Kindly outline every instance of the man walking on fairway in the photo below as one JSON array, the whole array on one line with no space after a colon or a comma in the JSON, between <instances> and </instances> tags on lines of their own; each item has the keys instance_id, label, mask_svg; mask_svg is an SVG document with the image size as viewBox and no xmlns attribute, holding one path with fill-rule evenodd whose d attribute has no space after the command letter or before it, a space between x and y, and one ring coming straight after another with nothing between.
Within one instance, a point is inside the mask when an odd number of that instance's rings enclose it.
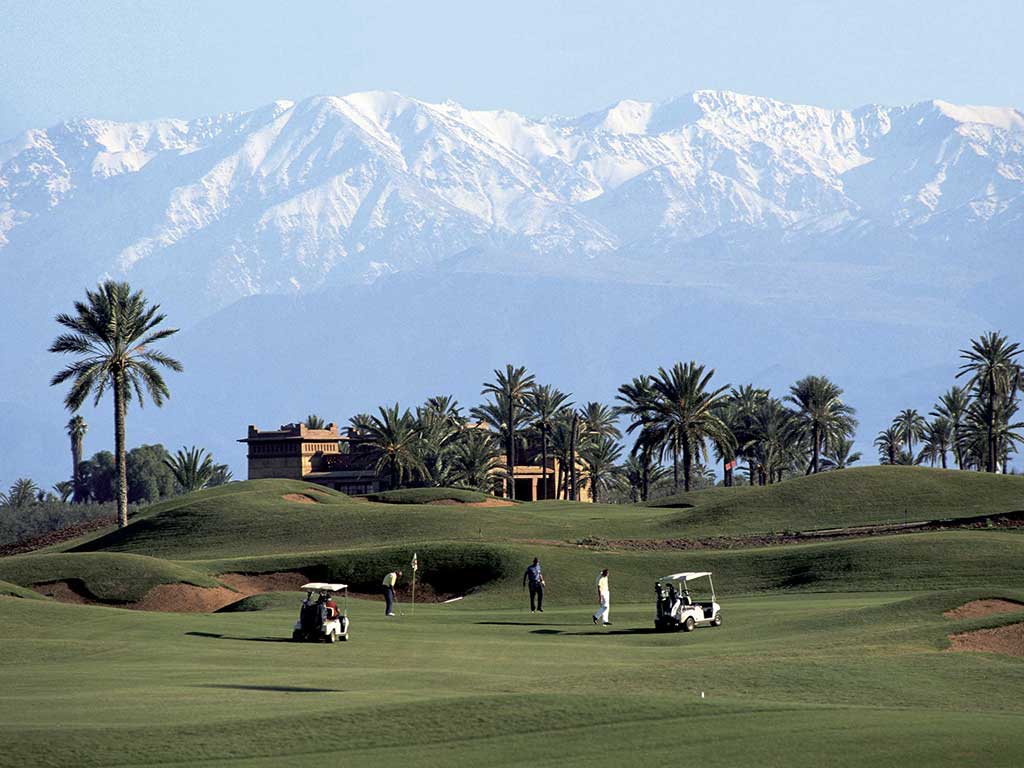
<instances>
[{"instance_id":1,"label":"man walking on fairway","mask_svg":"<svg viewBox=\"0 0 1024 768\"><path fill-rule=\"evenodd\" d=\"M397 581L402 575L402 570L387 573L383 580L383 586L386 603L386 616L393 617L395 614L393 609L394 605L394 589Z\"/></svg>"},{"instance_id":2,"label":"man walking on fairway","mask_svg":"<svg viewBox=\"0 0 1024 768\"><path fill-rule=\"evenodd\" d=\"M529 584L530 602L531 614L536 611L543 612L543 599L545 582L541 571L541 567L538 558L534 558L533 564L526 569L523 580L523 585Z\"/></svg>"},{"instance_id":3,"label":"man walking on fairway","mask_svg":"<svg viewBox=\"0 0 1024 768\"><path fill-rule=\"evenodd\" d=\"M608 577L609 569L603 569L597 580L597 590L599 605L598 611L592 617L595 625L600 624L604 626L608 626L612 623L608 620L609 616L610 596Z\"/></svg>"}]
</instances>

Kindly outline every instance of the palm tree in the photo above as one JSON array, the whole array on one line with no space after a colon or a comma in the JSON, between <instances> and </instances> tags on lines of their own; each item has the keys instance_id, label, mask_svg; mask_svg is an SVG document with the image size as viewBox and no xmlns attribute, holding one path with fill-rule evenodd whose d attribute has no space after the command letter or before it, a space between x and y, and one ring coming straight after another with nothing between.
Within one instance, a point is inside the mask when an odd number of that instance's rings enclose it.
<instances>
[{"instance_id":1,"label":"palm tree","mask_svg":"<svg viewBox=\"0 0 1024 768\"><path fill-rule=\"evenodd\" d=\"M630 417L630 423L627 428L627 434L639 430L636 440L630 454L632 458L637 458L642 474L639 480L640 501L648 501L650 486L654 481L651 475L651 468L661 466L654 461L654 455L659 449L659 439L654 422L654 405L655 395L649 376L643 375L632 379L630 383L619 387L616 399L624 404L618 407L619 413Z\"/></svg>"},{"instance_id":2,"label":"palm tree","mask_svg":"<svg viewBox=\"0 0 1024 768\"><path fill-rule=\"evenodd\" d=\"M177 484L183 493L189 493L206 488L214 477L216 469L212 456L205 450L193 446L189 448L183 447L174 455L164 459L164 463L172 473Z\"/></svg>"},{"instance_id":3,"label":"palm tree","mask_svg":"<svg viewBox=\"0 0 1024 768\"><path fill-rule=\"evenodd\" d=\"M913 445L915 439L922 439L926 425L925 419L914 409L904 409L893 419L892 426L896 428L900 434L901 440L906 446L907 451L914 456Z\"/></svg>"},{"instance_id":4,"label":"palm tree","mask_svg":"<svg viewBox=\"0 0 1024 768\"><path fill-rule=\"evenodd\" d=\"M938 462L943 469L947 469L947 453L954 438L954 432L952 424L949 420L942 417L938 417L926 423L921 436L922 444L921 458L928 461L933 467Z\"/></svg>"},{"instance_id":5,"label":"palm tree","mask_svg":"<svg viewBox=\"0 0 1024 768\"><path fill-rule=\"evenodd\" d=\"M506 462L508 498L515 500L514 468L515 462L515 431L524 411L527 395L534 383L534 375L528 374L525 367L516 367L508 363L505 371L494 370L495 382L484 382L481 395L494 395L496 403L500 402L508 413L505 421L507 425L506 448Z\"/></svg>"},{"instance_id":6,"label":"palm tree","mask_svg":"<svg viewBox=\"0 0 1024 768\"><path fill-rule=\"evenodd\" d=\"M321 430L326 428L326 423L323 418L315 414L309 414L304 421L305 426L309 429Z\"/></svg>"},{"instance_id":7,"label":"palm tree","mask_svg":"<svg viewBox=\"0 0 1024 768\"><path fill-rule=\"evenodd\" d=\"M580 451L580 457L587 468L587 481L590 486L593 503L599 503L600 493L615 486L620 477L619 470L617 464L623 449L612 436L602 435L597 438L588 442Z\"/></svg>"},{"instance_id":8,"label":"palm tree","mask_svg":"<svg viewBox=\"0 0 1024 768\"><path fill-rule=\"evenodd\" d=\"M820 455L823 448L827 450L836 444L839 439L852 435L857 423L853 416L855 412L853 408L842 401L843 390L826 377L812 375L797 381L791 388L786 400L798 407L797 415L810 441L811 459L807 474L819 472Z\"/></svg>"},{"instance_id":9,"label":"palm tree","mask_svg":"<svg viewBox=\"0 0 1024 768\"><path fill-rule=\"evenodd\" d=\"M53 488L62 503L67 503L68 499L73 495L75 484L71 481L60 481L53 486Z\"/></svg>"},{"instance_id":10,"label":"palm tree","mask_svg":"<svg viewBox=\"0 0 1024 768\"><path fill-rule=\"evenodd\" d=\"M452 475L457 485L491 493L496 478L500 478L505 471L501 461L502 453L495 441L493 434L485 430L472 428L464 430L452 451Z\"/></svg>"},{"instance_id":11,"label":"palm tree","mask_svg":"<svg viewBox=\"0 0 1024 768\"><path fill-rule=\"evenodd\" d=\"M849 438L840 438L834 446L824 454L822 465L823 470L839 470L847 468L852 464L858 462L862 457L862 453L853 451L854 441Z\"/></svg>"},{"instance_id":12,"label":"palm tree","mask_svg":"<svg viewBox=\"0 0 1024 768\"><path fill-rule=\"evenodd\" d=\"M169 390L157 366L162 366L174 371L182 371L180 362L153 348L156 343L176 333L176 328L157 328L166 318L159 311L159 305L149 306L141 291L133 292L127 283L105 281L94 291L86 291L86 302L75 302L75 314L60 313L55 320L71 332L59 335L48 350L55 353L70 354L80 357L51 378L51 386L74 380L71 389L65 398L65 406L73 412L78 410L90 394L94 395L94 404L98 404L108 389L114 393L115 453L118 519L120 528L127 525L127 490L125 435L126 407L134 396L143 405L143 388L158 407L169 397Z\"/></svg>"},{"instance_id":13,"label":"palm tree","mask_svg":"<svg viewBox=\"0 0 1024 768\"><path fill-rule=\"evenodd\" d=\"M652 453L648 451L638 451L633 450L622 466L621 471L624 480L629 484L631 491L631 500L635 503L648 500L649 486L659 482L667 477L668 469L654 462Z\"/></svg>"},{"instance_id":14,"label":"palm tree","mask_svg":"<svg viewBox=\"0 0 1024 768\"><path fill-rule=\"evenodd\" d=\"M902 447L902 442L899 430L894 426L890 426L888 429L880 431L876 437L874 443L879 453L879 460L881 464L895 465L899 463L899 458Z\"/></svg>"},{"instance_id":15,"label":"palm tree","mask_svg":"<svg viewBox=\"0 0 1024 768\"><path fill-rule=\"evenodd\" d=\"M542 494L544 499L549 498L548 489L548 453L549 441L555 419L563 410L573 405L569 400L569 395L549 385L533 385L530 390L528 398L528 408L532 425L540 433L542 453Z\"/></svg>"},{"instance_id":16,"label":"palm tree","mask_svg":"<svg viewBox=\"0 0 1024 768\"><path fill-rule=\"evenodd\" d=\"M419 426L421 458L426 468L425 480L435 486L448 485L451 468L449 460L453 445L464 429L465 421L461 415L457 401L450 394L429 398L416 412L417 425Z\"/></svg>"},{"instance_id":17,"label":"palm tree","mask_svg":"<svg viewBox=\"0 0 1024 768\"><path fill-rule=\"evenodd\" d=\"M945 419L951 425L952 435L951 442L958 469L964 469L962 432L968 408L971 402L971 398L967 387L959 387L955 385L942 395L930 415L935 418Z\"/></svg>"},{"instance_id":18,"label":"palm tree","mask_svg":"<svg viewBox=\"0 0 1024 768\"><path fill-rule=\"evenodd\" d=\"M786 471L806 460L807 442L805 432L795 413L787 408L777 398L767 397L755 413L750 429L751 438L747 450L752 469L756 469L756 484L761 485L781 482ZM750 484L755 484L753 475Z\"/></svg>"},{"instance_id":19,"label":"palm tree","mask_svg":"<svg viewBox=\"0 0 1024 768\"><path fill-rule=\"evenodd\" d=\"M769 390L755 387L750 383L731 390L729 397L732 407L732 414L733 420L731 426L736 440L738 453L746 458L748 463L748 472L751 486L755 484L752 449L756 437L753 428L757 414L769 397Z\"/></svg>"},{"instance_id":20,"label":"palm tree","mask_svg":"<svg viewBox=\"0 0 1024 768\"><path fill-rule=\"evenodd\" d=\"M12 485L7 494L0 493L0 505L6 505L13 509L17 510L30 505L35 502L40 490L36 483L30 479L26 478L19 478Z\"/></svg>"},{"instance_id":21,"label":"palm tree","mask_svg":"<svg viewBox=\"0 0 1024 768\"><path fill-rule=\"evenodd\" d=\"M401 411L397 403L393 406L378 408L379 416L371 415L366 423L361 425L361 439L378 457L376 472L389 471L392 489L399 488L404 478L409 477L416 471L425 473L426 469L420 458L420 431L416 420L408 409Z\"/></svg>"},{"instance_id":22,"label":"palm tree","mask_svg":"<svg viewBox=\"0 0 1024 768\"><path fill-rule=\"evenodd\" d=\"M1007 337L995 332L991 332L971 341L971 350L961 350L961 358L966 361L960 368L956 378L970 374L969 385L974 387L979 399L983 396L985 407L984 419L987 433L986 452L986 468L988 472L996 472L998 448L996 444L997 412L1000 406L1000 399L1012 399L1014 392L1021 384L1021 367L1014 359L1024 351L1017 343L1008 343Z\"/></svg>"},{"instance_id":23,"label":"palm tree","mask_svg":"<svg viewBox=\"0 0 1024 768\"><path fill-rule=\"evenodd\" d=\"M68 422L66 426L66 430L71 442L71 449L73 466L72 479L72 484L73 490L78 484L78 467L82 460L83 440L88 428L86 421L81 415L75 414ZM76 493L75 501L80 501Z\"/></svg>"},{"instance_id":24,"label":"palm tree","mask_svg":"<svg viewBox=\"0 0 1024 768\"><path fill-rule=\"evenodd\" d=\"M690 491L693 455L706 456L706 440L710 439L723 444L733 439L727 426L718 414L718 407L725 397L728 385L709 391L708 386L714 374L714 368L705 372L705 367L692 361L684 365L678 362L670 369L659 368L651 383L655 396L653 407L654 421L665 445L672 451L674 466L681 452L683 462L684 490ZM673 478L678 489L678 472Z\"/></svg>"}]
</instances>

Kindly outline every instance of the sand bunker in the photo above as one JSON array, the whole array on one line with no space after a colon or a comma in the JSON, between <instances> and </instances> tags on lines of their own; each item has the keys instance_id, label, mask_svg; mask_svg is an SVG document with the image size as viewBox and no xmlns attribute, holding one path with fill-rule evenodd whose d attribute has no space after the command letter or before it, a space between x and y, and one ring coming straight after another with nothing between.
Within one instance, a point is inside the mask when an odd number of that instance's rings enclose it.
<instances>
[{"instance_id":1,"label":"sand bunker","mask_svg":"<svg viewBox=\"0 0 1024 768\"><path fill-rule=\"evenodd\" d=\"M206 588L179 583L158 585L149 591L142 600L122 606L136 610L174 612L212 612L243 597L239 593L225 587Z\"/></svg>"},{"instance_id":2,"label":"sand bunker","mask_svg":"<svg viewBox=\"0 0 1024 768\"><path fill-rule=\"evenodd\" d=\"M294 502L311 504L318 503L315 499L307 495L298 493L289 493L282 496L282 500L292 501Z\"/></svg>"},{"instance_id":3,"label":"sand bunker","mask_svg":"<svg viewBox=\"0 0 1024 768\"><path fill-rule=\"evenodd\" d=\"M1024 657L1024 623L1017 623L1001 627L980 630L952 635L949 638L951 645L948 650L953 651L987 652L1019 657Z\"/></svg>"},{"instance_id":4,"label":"sand bunker","mask_svg":"<svg viewBox=\"0 0 1024 768\"><path fill-rule=\"evenodd\" d=\"M943 616L950 619L959 620L980 618L995 614L1008 613L1024 611L1024 603L998 598L974 600L958 607L944 612Z\"/></svg>"},{"instance_id":5,"label":"sand bunker","mask_svg":"<svg viewBox=\"0 0 1024 768\"><path fill-rule=\"evenodd\" d=\"M489 499L477 502L465 502L455 499L438 499L426 502L429 505L445 505L475 507L481 508L513 506L516 504L510 500L498 499Z\"/></svg>"},{"instance_id":6,"label":"sand bunker","mask_svg":"<svg viewBox=\"0 0 1024 768\"><path fill-rule=\"evenodd\" d=\"M39 583L31 586L32 590L61 602L75 604L97 604L96 600L89 595L80 584L62 581L58 581Z\"/></svg>"}]
</instances>

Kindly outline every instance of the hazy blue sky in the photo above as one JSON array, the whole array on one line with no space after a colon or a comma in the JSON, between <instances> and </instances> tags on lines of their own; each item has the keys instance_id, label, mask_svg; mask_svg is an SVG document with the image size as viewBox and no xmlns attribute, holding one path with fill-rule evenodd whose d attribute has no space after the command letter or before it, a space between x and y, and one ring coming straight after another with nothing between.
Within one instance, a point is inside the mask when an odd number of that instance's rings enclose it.
<instances>
[{"instance_id":1,"label":"hazy blue sky","mask_svg":"<svg viewBox=\"0 0 1024 768\"><path fill-rule=\"evenodd\" d=\"M698 88L724 88L825 106L853 106L867 102L904 103L936 97L958 102L1024 106L1023 2L1015 1L926 2L817 0L813 2L572 2L520 0L506 3L374 0L370 2L160 2L49 2L0 0L0 137L76 115L126 119L203 114L254 107L280 97L295 99L314 94L390 88L426 100L452 99L479 108L503 106L530 114L587 112L626 97L662 99Z\"/></svg>"}]
</instances>

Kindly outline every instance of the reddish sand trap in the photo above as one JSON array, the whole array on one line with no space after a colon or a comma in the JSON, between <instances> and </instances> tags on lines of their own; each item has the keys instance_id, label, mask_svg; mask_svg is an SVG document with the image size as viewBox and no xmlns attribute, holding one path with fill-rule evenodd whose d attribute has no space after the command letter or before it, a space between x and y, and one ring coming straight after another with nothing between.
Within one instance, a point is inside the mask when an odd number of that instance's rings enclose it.
<instances>
[{"instance_id":1,"label":"reddish sand trap","mask_svg":"<svg viewBox=\"0 0 1024 768\"><path fill-rule=\"evenodd\" d=\"M484 501L476 502L463 502L456 499L438 499L433 501L425 502L429 505L452 505L474 507L484 508L491 507L498 507L513 506L516 504L510 500L498 499L488 499Z\"/></svg>"},{"instance_id":2,"label":"reddish sand trap","mask_svg":"<svg viewBox=\"0 0 1024 768\"><path fill-rule=\"evenodd\" d=\"M957 608L943 612L943 616L950 619L958 620L980 618L995 614L1024 611L1024 604L1006 599L994 598L971 601Z\"/></svg>"},{"instance_id":3,"label":"reddish sand trap","mask_svg":"<svg viewBox=\"0 0 1024 768\"><path fill-rule=\"evenodd\" d=\"M1007 626L952 635L949 637L951 644L949 651L966 651L995 653L1019 657L1024 656L1024 623L1018 623Z\"/></svg>"},{"instance_id":4,"label":"reddish sand trap","mask_svg":"<svg viewBox=\"0 0 1024 768\"><path fill-rule=\"evenodd\" d=\"M246 574L232 573L219 575L218 580L224 584L238 591L236 599L258 593L278 591L298 591L302 585L310 581L305 575L299 572L277 572L264 574Z\"/></svg>"},{"instance_id":5,"label":"reddish sand trap","mask_svg":"<svg viewBox=\"0 0 1024 768\"><path fill-rule=\"evenodd\" d=\"M224 574L218 578L226 586L204 587L180 583L159 585L150 590L141 600L133 603L108 603L94 599L80 584L66 581L49 582L33 585L32 589L61 602L77 604L108 605L138 610L170 612L212 612L251 595L274 591L296 591L309 579L300 572L278 572L258 575L236 574Z\"/></svg>"},{"instance_id":6,"label":"reddish sand trap","mask_svg":"<svg viewBox=\"0 0 1024 768\"><path fill-rule=\"evenodd\" d=\"M316 500L307 495L298 493L283 494L282 499L295 502L308 504L317 503Z\"/></svg>"}]
</instances>

